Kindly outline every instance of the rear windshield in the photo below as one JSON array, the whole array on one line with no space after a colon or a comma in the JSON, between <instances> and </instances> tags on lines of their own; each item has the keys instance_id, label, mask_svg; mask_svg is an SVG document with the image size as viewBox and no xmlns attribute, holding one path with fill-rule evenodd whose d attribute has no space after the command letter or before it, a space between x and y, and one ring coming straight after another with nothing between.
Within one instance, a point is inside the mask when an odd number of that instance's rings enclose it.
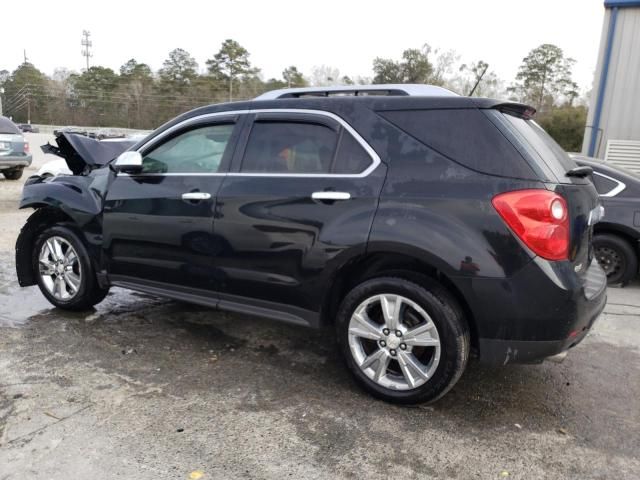
<instances>
[{"instance_id":1,"label":"rear windshield","mask_svg":"<svg viewBox=\"0 0 640 480\"><path fill-rule=\"evenodd\" d=\"M0 134L20 134L20 130L18 128L12 121L5 117L0 117Z\"/></svg>"},{"instance_id":2,"label":"rear windshield","mask_svg":"<svg viewBox=\"0 0 640 480\"><path fill-rule=\"evenodd\" d=\"M528 160L530 165L549 180L565 183L573 183L581 179L566 177L566 172L577 167L573 159L532 119L525 119L495 110L487 110L487 115L499 126L520 152Z\"/></svg>"}]
</instances>

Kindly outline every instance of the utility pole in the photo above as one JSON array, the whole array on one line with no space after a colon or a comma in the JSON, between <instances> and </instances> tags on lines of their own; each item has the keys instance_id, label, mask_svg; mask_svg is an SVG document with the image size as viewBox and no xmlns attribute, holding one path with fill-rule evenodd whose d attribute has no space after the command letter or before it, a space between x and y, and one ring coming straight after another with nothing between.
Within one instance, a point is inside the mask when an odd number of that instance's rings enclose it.
<instances>
[{"instance_id":1,"label":"utility pole","mask_svg":"<svg viewBox=\"0 0 640 480\"><path fill-rule=\"evenodd\" d=\"M2 96L4 93L4 88L0 87L0 116L4 115L3 114L2 100Z\"/></svg>"},{"instance_id":2,"label":"utility pole","mask_svg":"<svg viewBox=\"0 0 640 480\"><path fill-rule=\"evenodd\" d=\"M83 30L81 44L83 48L81 52L82 56L84 56L86 60L86 69L89 70L89 58L93 56L90 51L91 46L92 48L92 43L89 39L91 33L87 30Z\"/></svg>"},{"instance_id":3,"label":"utility pole","mask_svg":"<svg viewBox=\"0 0 640 480\"><path fill-rule=\"evenodd\" d=\"M28 61L28 59L26 53L26 49L24 49L23 52L24 63L26 64Z\"/></svg>"}]
</instances>

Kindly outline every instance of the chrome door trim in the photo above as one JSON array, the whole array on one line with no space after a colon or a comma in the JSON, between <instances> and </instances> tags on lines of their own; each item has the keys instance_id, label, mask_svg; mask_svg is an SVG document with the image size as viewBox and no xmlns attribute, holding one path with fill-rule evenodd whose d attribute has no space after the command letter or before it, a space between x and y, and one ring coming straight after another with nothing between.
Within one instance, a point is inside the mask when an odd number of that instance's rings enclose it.
<instances>
[{"instance_id":1,"label":"chrome door trim","mask_svg":"<svg viewBox=\"0 0 640 480\"><path fill-rule=\"evenodd\" d=\"M143 151L147 150L167 136L180 129L191 124L198 123L208 119L214 119L218 117L246 114L267 113L294 113L324 116L332 119L339 123L344 129L348 131L369 155L372 162L365 170L357 174L346 174L324 173L317 174L309 173L252 173L236 172L214 173L138 173L134 174L118 173L118 175L135 177L144 176L221 176L244 177L324 178L365 178L371 173L382 163L380 158L373 148L343 119L334 113L321 110L305 109L251 109L249 110L239 110L209 113L187 119L169 128L140 146L136 151L144 155Z\"/></svg>"},{"instance_id":2,"label":"chrome door trim","mask_svg":"<svg viewBox=\"0 0 640 480\"><path fill-rule=\"evenodd\" d=\"M594 171L593 174L598 175L608 180L615 182L618 185L608 192L598 195L601 197L613 197L617 195L626 189L626 184L617 179L614 178L597 171Z\"/></svg>"}]
</instances>

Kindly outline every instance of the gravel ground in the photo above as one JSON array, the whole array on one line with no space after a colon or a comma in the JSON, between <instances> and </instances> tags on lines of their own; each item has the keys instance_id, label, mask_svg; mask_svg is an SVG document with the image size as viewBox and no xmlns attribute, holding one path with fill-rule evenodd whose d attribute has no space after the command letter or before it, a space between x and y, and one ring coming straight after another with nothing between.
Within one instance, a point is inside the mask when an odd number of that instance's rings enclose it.
<instances>
[{"instance_id":1,"label":"gravel ground","mask_svg":"<svg viewBox=\"0 0 640 480\"><path fill-rule=\"evenodd\" d=\"M0 180L0 465L0 479L135 479L320 478L583 479L640 478L640 295L640 284L609 290L609 305L586 340L570 352L564 363L490 368L472 362L460 382L443 400L432 406L406 408L378 402L358 389L344 370L331 331L314 331L243 316L227 314L117 289L94 311L77 315L51 308L35 287L20 289L15 278L13 258L14 238L29 213L15 210L23 181ZM28 138L36 155L30 174L45 160L36 147L49 137L32 133Z\"/></svg>"}]
</instances>

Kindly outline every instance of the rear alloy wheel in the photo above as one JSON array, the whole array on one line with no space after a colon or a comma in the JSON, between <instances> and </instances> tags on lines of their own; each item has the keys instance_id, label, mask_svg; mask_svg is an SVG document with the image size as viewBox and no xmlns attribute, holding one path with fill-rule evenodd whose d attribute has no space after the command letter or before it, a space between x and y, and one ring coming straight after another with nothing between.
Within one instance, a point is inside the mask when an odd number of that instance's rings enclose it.
<instances>
[{"instance_id":1,"label":"rear alloy wheel","mask_svg":"<svg viewBox=\"0 0 640 480\"><path fill-rule=\"evenodd\" d=\"M596 258L607 275L607 283L611 285L619 284L623 285L634 279L638 272L638 259L636 253L630 244L624 239L616 235L610 234L596 234L593 240L594 250Z\"/></svg>"},{"instance_id":2,"label":"rear alloy wheel","mask_svg":"<svg viewBox=\"0 0 640 480\"><path fill-rule=\"evenodd\" d=\"M436 400L446 393L456 382L466 366L469 348L469 332L460 310L455 301L440 287L425 280L427 288L404 279L387 277L367 281L350 292L342 303L338 316L338 328L339 340L349 367L359 383L377 397L397 403L414 403Z\"/></svg>"},{"instance_id":3,"label":"rear alloy wheel","mask_svg":"<svg viewBox=\"0 0 640 480\"><path fill-rule=\"evenodd\" d=\"M4 170L2 172L6 179L11 180L17 180L21 178L23 173L23 168L21 167L19 168L15 168Z\"/></svg>"},{"instance_id":4,"label":"rear alloy wheel","mask_svg":"<svg viewBox=\"0 0 640 480\"><path fill-rule=\"evenodd\" d=\"M85 246L81 240L71 228L61 225L57 225L44 230L37 239L34 245L33 256L33 269L37 275L38 285L45 296L54 306L69 310L85 310L100 302L108 294L108 289L101 288L97 282L94 269Z\"/></svg>"}]
</instances>

